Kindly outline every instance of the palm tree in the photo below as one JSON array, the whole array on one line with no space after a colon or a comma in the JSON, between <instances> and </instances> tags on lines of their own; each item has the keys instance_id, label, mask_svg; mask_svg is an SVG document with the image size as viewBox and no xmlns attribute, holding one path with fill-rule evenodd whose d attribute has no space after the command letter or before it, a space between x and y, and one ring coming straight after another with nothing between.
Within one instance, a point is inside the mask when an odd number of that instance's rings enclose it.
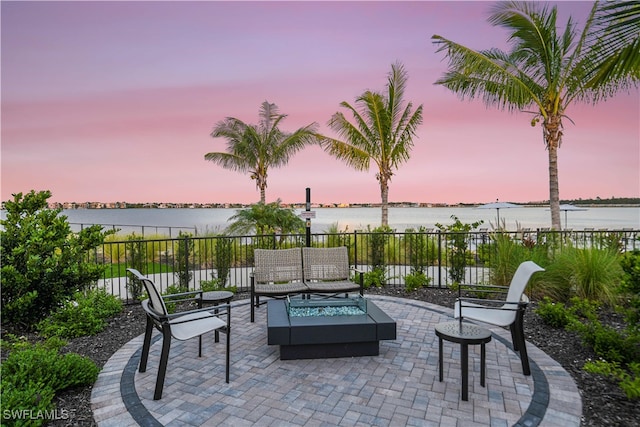
<instances>
[{"instance_id":1,"label":"palm tree","mask_svg":"<svg viewBox=\"0 0 640 427\"><path fill-rule=\"evenodd\" d=\"M509 30L512 47L510 53L495 49L476 51L436 35L431 38L438 47L437 52L445 51L449 61L449 69L436 83L446 87L464 98L481 97L487 106L493 105L511 111L534 106L532 127L541 121L545 146L548 151L551 222L554 229L561 230L559 202L558 167L558 152L563 136L563 120L571 103L580 101L594 104L621 89L638 84L638 30L640 19L630 19L620 28L617 19L621 10L629 11L629 4L614 11L595 3L588 17L583 30L578 36L571 17L560 35L556 28L557 9L548 7L545 3L499 2L492 8L489 23ZM606 71L610 59L623 57L628 60L617 62Z\"/></svg>"},{"instance_id":2,"label":"palm tree","mask_svg":"<svg viewBox=\"0 0 640 427\"><path fill-rule=\"evenodd\" d=\"M355 123L349 122L341 112L336 112L327 123L344 141L326 137L322 139L322 146L329 153L357 170L369 170L371 160L376 163L378 170L376 177L379 182L382 202L382 226L388 226L388 201L389 185L394 169L409 159L417 127L422 123L422 104L412 113L413 105L409 101L405 107L403 98L408 75L401 63L394 63L388 76L387 94L369 91L365 92L357 98L355 107L344 101L340 105L352 113Z\"/></svg>"},{"instance_id":3,"label":"palm tree","mask_svg":"<svg viewBox=\"0 0 640 427\"><path fill-rule=\"evenodd\" d=\"M277 232L281 234L298 233L304 229L305 223L301 218L297 216L292 208L286 208L281 206L281 200L279 199L275 202L265 204L261 202L260 203L252 204L249 208L238 211L228 219L233 223L227 229L228 234L245 234L254 232L259 235L263 235Z\"/></svg>"},{"instance_id":4,"label":"palm tree","mask_svg":"<svg viewBox=\"0 0 640 427\"><path fill-rule=\"evenodd\" d=\"M264 101L260 109L260 123L256 125L246 124L237 118L229 117L217 123L211 135L213 137L224 137L227 141L227 152L211 152L204 155L205 159L216 163L224 168L250 174L251 179L256 180L256 185L260 192L260 202L265 204L268 172L269 167L275 168L286 165L292 155L308 145L317 142L316 135L317 122L298 129L292 133L283 132L278 127L281 121L288 116L279 113L277 105Z\"/></svg>"}]
</instances>

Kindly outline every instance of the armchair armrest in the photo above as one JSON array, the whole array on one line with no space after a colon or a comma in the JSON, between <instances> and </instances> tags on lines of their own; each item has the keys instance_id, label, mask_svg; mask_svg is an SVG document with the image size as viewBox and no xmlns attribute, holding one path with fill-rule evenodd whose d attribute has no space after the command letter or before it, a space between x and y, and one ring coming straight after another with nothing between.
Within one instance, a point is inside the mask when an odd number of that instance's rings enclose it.
<instances>
[{"instance_id":1,"label":"armchair armrest","mask_svg":"<svg viewBox=\"0 0 640 427\"><path fill-rule=\"evenodd\" d=\"M198 290L194 291L190 291L171 294L165 295L161 295L164 301L175 302L174 298L184 297L190 295L194 295L194 296L193 298L184 298L184 300L187 300L194 299L195 295L199 294L201 296L203 292L202 290Z\"/></svg>"},{"instance_id":2,"label":"armchair armrest","mask_svg":"<svg viewBox=\"0 0 640 427\"><path fill-rule=\"evenodd\" d=\"M529 303L528 298L524 301L515 302L502 300L491 299L475 298L465 297L457 298L457 299L463 307L467 307L491 309L493 310L498 309L504 310L515 311L522 307L526 307ZM502 307L507 304L518 305L518 308ZM473 303L473 305L464 305L465 302ZM483 307L482 304L486 304Z\"/></svg>"},{"instance_id":3,"label":"armchair armrest","mask_svg":"<svg viewBox=\"0 0 640 427\"><path fill-rule=\"evenodd\" d=\"M466 284L464 285L459 285L463 291L466 290L472 292L480 292L502 294L507 294L510 287L499 285L493 285L471 284Z\"/></svg>"},{"instance_id":4,"label":"armchair armrest","mask_svg":"<svg viewBox=\"0 0 640 427\"><path fill-rule=\"evenodd\" d=\"M204 316L207 317L219 317L224 314L230 311L230 304L222 304L215 307L219 310L217 314L212 313L212 307L207 307L163 315L158 313L149 306L149 299L145 299L147 300L142 301L142 305L145 312L155 320L160 323L166 322L188 315L196 313L203 313L207 312L211 316ZM174 322L177 323L183 323L181 322Z\"/></svg>"}]
</instances>

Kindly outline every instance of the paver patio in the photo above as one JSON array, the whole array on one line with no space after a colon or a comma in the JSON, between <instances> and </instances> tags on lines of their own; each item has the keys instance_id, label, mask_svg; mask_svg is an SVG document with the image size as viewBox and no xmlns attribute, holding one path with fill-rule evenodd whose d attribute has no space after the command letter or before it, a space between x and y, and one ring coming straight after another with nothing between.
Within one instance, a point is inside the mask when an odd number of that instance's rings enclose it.
<instances>
[{"instance_id":1,"label":"paver patio","mask_svg":"<svg viewBox=\"0 0 640 427\"><path fill-rule=\"evenodd\" d=\"M158 365L160 341L157 333L151 349L147 372L140 374L137 370L143 335L132 340L115 353L104 367L93 389L91 400L95 419L99 426L283 426L290 425L325 426L579 426L582 410L580 394L570 375L556 361L528 342L532 376L523 376L519 356L511 350L509 330L492 327L493 340L486 345L486 387L480 387L479 346L469 347L469 402L461 401L460 347L446 342L444 352L444 382L438 381L438 341L434 331L435 324L452 320L452 309L414 300L381 296L368 296L397 322L397 340L380 342L380 355L348 358L280 361L278 346L267 346L266 306L256 310L256 322L250 324L248 299L232 303L231 383L224 382L224 344L214 342L213 333L203 337L203 358L197 358L197 340L172 342L163 399L152 401Z\"/></svg>"}]
</instances>

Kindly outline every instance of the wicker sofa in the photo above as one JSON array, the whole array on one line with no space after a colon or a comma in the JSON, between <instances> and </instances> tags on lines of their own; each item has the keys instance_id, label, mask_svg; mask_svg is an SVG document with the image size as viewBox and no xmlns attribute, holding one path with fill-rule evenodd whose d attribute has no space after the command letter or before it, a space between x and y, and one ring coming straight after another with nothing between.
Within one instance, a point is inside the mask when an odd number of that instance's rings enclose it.
<instances>
[{"instance_id":1,"label":"wicker sofa","mask_svg":"<svg viewBox=\"0 0 640 427\"><path fill-rule=\"evenodd\" d=\"M346 247L325 248L305 248L277 249L273 250L265 249L254 249L254 262L255 268L251 278L251 323L255 320L255 308L260 306L260 297L283 298L290 295L301 294L328 294L333 295L358 291L362 296L363 292L363 273L349 268L348 252ZM355 271L359 277L358 283L350 280L350 271Z\"/></svg>"}]
</instances>

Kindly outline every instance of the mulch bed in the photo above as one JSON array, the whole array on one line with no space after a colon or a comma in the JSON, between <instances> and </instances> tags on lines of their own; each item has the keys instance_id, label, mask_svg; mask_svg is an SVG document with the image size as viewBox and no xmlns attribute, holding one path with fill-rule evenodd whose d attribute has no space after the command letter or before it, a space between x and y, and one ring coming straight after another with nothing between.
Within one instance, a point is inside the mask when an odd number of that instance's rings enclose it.
<instances>
[{"instance_id":1,"label":"mulch bed","mask_svg":"<svg viewBox=\"0 0 640 427\"><path fill-rule=\"evenodd\" d=\"M527 341L535 345L561 364L573 377L581 393L583 402L583 413L582 426L627 426L636 425L640 419L640 403L628 400L616 383L602 376L585 372L581 369L585 362L596 358L592 351L583 347L577 335L566 331L552 328L545 324L535 312L535 302L525 315L525 332ZM127 342L144 332L145 319L144 314L139 304L125 306L121 314L110 321L106 329L95 336L70 340L64 351L77 353L92 359L101 368L111 356ZM74 415L65 420L57 420L47 425L56 426L96 426L91 408L91 386L68 390L56 397L56 408L69 410ZM447 289L427 288L408 293L402 289L380 288L367 290L372 294L381 294L424 301L447 307L453 307L456 294ZM604 313L603 323L617 324L619 317L614 313ZM241 298L246 296L240 295L236 298Z\"/></svg>"}]
</instances>

